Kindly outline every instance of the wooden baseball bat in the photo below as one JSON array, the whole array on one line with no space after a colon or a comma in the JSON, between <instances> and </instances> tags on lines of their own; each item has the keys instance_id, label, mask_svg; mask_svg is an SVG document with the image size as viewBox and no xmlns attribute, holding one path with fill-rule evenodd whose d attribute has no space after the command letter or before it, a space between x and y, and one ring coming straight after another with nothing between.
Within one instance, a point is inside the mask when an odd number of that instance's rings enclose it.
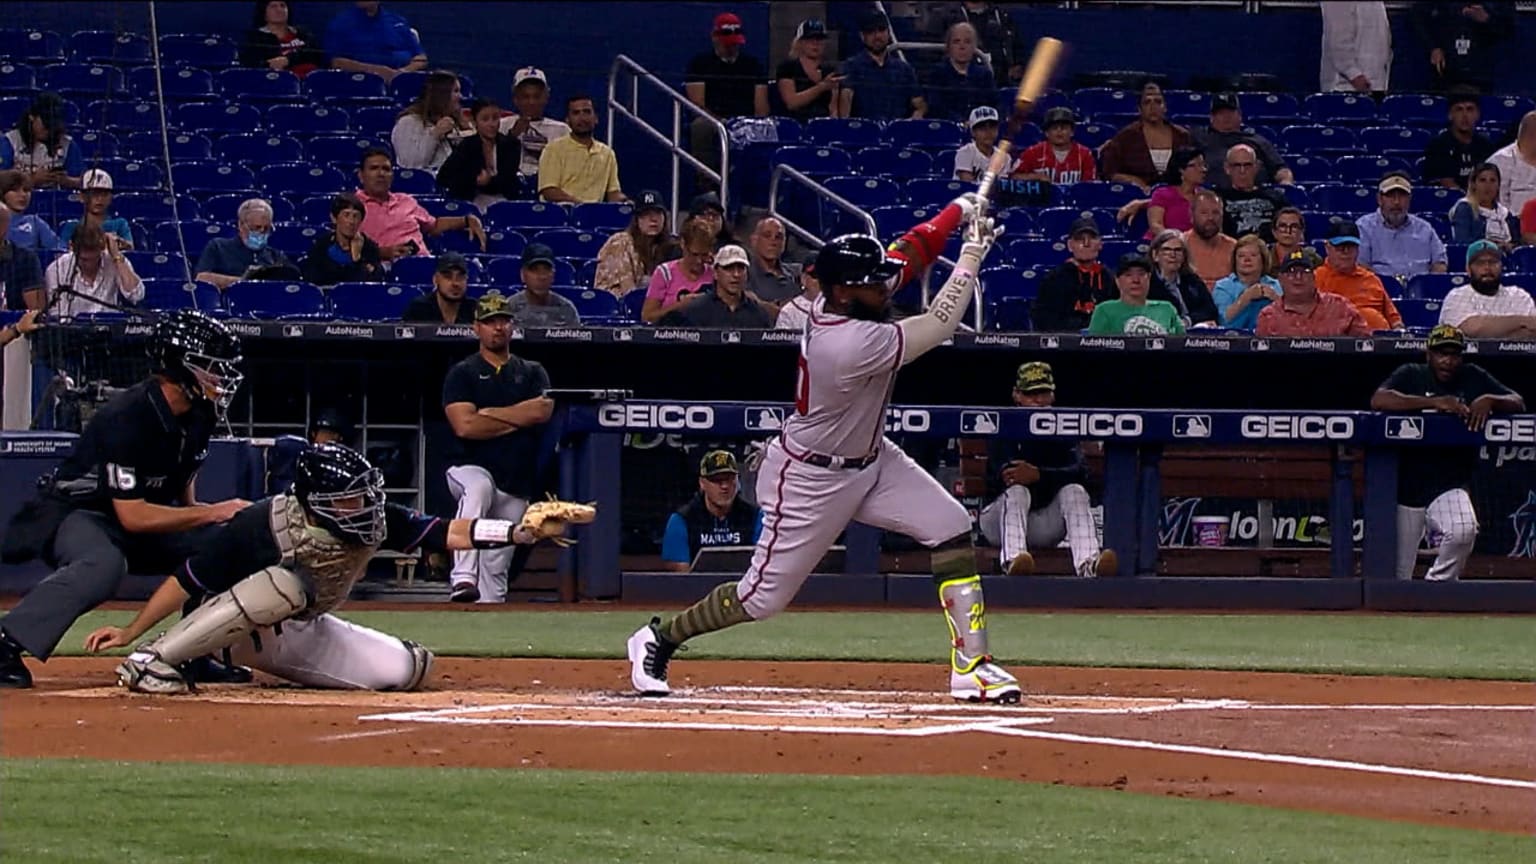
<instances>
[{"instance_id":1,"label":"wooden baseball bat","mask_svg":"<svg viewBox=\"0 0 1536 864\"><path fill-rule=\"evenodd\" d=\"M1015 106L1017 111L1025 111L1036 102L1044 91L1061 59L1064 47L1061 41L1052 37L1043 37L1038 40L1017 92Z\"/></svg>"}]
</instances>

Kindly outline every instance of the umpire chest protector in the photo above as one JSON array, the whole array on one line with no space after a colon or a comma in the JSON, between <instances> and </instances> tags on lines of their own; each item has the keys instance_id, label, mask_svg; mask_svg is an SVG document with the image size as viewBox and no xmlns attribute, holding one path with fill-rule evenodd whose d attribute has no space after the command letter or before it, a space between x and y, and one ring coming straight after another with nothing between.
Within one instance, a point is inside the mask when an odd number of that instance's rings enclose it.
<instances>
[{"instance_id":1,"label":"umpire chest protector","mask_svg":"<svg viewBox=\"0 0 1536 864\"><path fill-rule=\"evenodd\" d=\"M281 565L298 573L304 578L312 594L312 603L294 618L305 619L318 617L341 605L349 595L352 588L365 572L367 565L376 551L376 547L344 542L323 528L310 523L298 499L290 495L278 495L271 499L270 521L273 537L281 554Z\"/></svg>"}]
</instances>

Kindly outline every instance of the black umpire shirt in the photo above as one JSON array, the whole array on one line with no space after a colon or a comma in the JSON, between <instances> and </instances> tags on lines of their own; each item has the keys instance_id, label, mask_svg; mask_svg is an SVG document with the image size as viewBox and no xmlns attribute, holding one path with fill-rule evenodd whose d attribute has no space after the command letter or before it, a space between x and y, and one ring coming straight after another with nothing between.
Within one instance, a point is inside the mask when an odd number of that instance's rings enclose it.
<instances>
[{"instance_id":1,"label":"black umpire shirt","mask_svg":"<svg viewBox=\"0 0 1536 864\"><path fill-rule=\"evenodd\" d=\"M1398 504L1422 509L1441 494L1452 489L1469 487L1478 462L1479 448L1472 446L1456 447L1405 447L1400 455L1398 472ZM1480 367L1466 362L1451 381L1443 383L1437 380L1428 364L1411 363L1400 366L1381 386L1409 396L1435 397L1451 396L1467 404L1484 395L1512 395L1512 391Z\"/></svg>"},{"instance_id":2,"label":"black umpire shirt","mask_svg":"<svg viewBox=\"0 0 1536 864\"><path fill-rule=\"evenodd\" d=\"M446 377L443 388L443 405L464 402L481 408L510 406L543 395L550 385L547 373L541 364L513 356L500 368L493 366L477 353L452 366ZM538 450L542 434L540 427L518 429L510 434L484 440L458 439L458 451L450 456L449 465L474 465L485 468L492 476L497 489L519 497L528 498L534 493Z\"/></svg>"},{"instance_id":3,"label":"black umpire shirt","mask_svg":"<svg viewBox=\"0 0 1536 864\"><path fill-rule=\"evenodd\" d=\"M184 504L184 490L206 457L209 440L217 422L213 405L201 400L179 417L173 414L157 378L150 378L113 397L94 415L59 468L55 479L76 507L102 512L116 522L113 500L143 500L156 505Z\"/></svg>"},{"instance_id":4,"label":"black umpire shirt","mask_svg":"<svg viewBox=\"0 0 1536 864\"><path fill-rule=\"evenodd\" d=\"M994 499L1006 490L1001 471L1012 461L1021 460L1029 463L1040 471L1040 479L1026 487L1031 493L1030 510L1038 510L1050 504L1063 487L1074 483L1087 486L1087 470L1079 445L1070 441L1034 439L1026 440L992 439L988 453L988 500Z\"/></svg>"}]
</instances>

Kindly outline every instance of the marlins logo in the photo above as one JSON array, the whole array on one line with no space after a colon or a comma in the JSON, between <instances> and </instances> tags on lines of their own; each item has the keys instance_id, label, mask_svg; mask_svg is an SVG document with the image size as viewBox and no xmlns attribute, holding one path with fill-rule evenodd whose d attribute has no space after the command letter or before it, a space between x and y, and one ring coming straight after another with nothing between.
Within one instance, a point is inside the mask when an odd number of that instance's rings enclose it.
<instances>
[{"instance_id":1,"label":"marlins logo","mask_svg":"<svg viewBox=\"0 0 1536 864\"><path fill-rule=\"evenodd\" d=\"M1512 513L1510 518L1514 528L1515 536L1514 546L1509 553L1509 557L1536 558L1536 491L1529 491L1527 501Z\"/></svg>"},{"instance_id":2,"label":"marlins logo","mask_svg":"<svg viewBox=\"0 0 1536 864\"><path fill-rule=\"evenodd\" d=\"M1163 546L1177 546L1188 545L1192 521L1203 498L1198 497L1189 498L1171 498L1165 502L1159 526L1159 543Z\"/></svg>"}]
</instances>

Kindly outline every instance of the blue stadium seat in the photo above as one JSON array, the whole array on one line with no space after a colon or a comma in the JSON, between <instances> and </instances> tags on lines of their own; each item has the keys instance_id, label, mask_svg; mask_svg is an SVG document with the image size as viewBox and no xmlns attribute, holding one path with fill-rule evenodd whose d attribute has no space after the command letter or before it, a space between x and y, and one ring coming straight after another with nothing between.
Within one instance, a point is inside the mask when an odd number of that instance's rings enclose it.
<instances>
[{"instance_id":1,"label":"blue stadium seat","mask_svg":"<svg viewBox=\"0 0 1536 864\"><path fill-rule=\"evenodd\" d=\"M137 256L144 253L128 253L135 262L135 271L143 278L145 294L143 304L146 308L157 310L194 309L206 312L217 309L220 298L217 289L203 283L189 283L179 270L176 275L151 278L139 266Z\"/></svg>"},{"instance_id":2,"label":"blue stadium seat","mask_svg":"<svg viewBox=\"0 0 1536 864\"><path fill-rule=\"evenodd\" d=\"M1406 284L1404 296L1416 299L1442 301L1450 291L1467 283L1467 275L1463 273L1426 273L1411 277Z\"/></svg>"},{"instance_id":3,"label":"blue stadium seat","mask_svg":"<svg viewBox=\"0 0 1536 864\"><path fill-rule=\"evenodd\" d=\"M812 119L803 128L804 142L814 146L840 146L848 149L878 145L881 140L882 125L876 120L853 118L835 118L824 117Z\"/></svg>"},{"instance_id":4,"label":"blue stadium seat","mask_svg":"<svg viewBox=\"0 0 1536 864\"><path fill-rule=\"evenodd\" d=\"M250 68L230 68L217 73L217 83L219 91L225 98L266 101L294 99L301 96L300 80L290 72Z\"/></svg>"},{"instance_id":5,"label":"blue stadium seat","mask_svg":"<svg viewBox=\"0 0 1536 864\"><path fill-rule=\"evenodd\" d=\"M1323 149L1334 150L1353 150L1357 145L1354 134L1348 129L1332 126L1312 125L1286 127L1280 131L1278 144L1285 150L1293 152L1305 152Z\"/></svg>"},{"instance_id":6,"label":"blue stadium seat","mask_svg":"<svg viewBox=\"0 0 1536 864\"><path fill-rule=\"evenodd\" d=\"M28 28L0 30L0 55L16 61L32 63L44 63L64 60L66 43L60 34L50 31L42 31Z\"/></svg>"},{"instance_id":7,"label":"blue stadium seat","mask_svg":"<svg viewBox=\"0 0 1536 864\"><path fill-rule=\"evenodd\" d=\"M305 152L311 162L329 164L347 173L355 172L358 161L365 150L376 145L375 141L367 137L358 135L322 135L306 138L304 142Z\"/></svg>"},{"instance_id":8,"label":"blue stadium seat","mask_svg":"<svg viewBox=\"0 0 1536 864\"><path fill-rule=\"evenodd\" d=\"M1111 139L1117 132L1120 127L1110 123L1088 122L1077 126L1074 133L1074 140L1095 151Z\"/></svg>"},{"instance_id":9,"label":"blue stadium seat","mask_svg":"<svg viewBox=\"0 0 1536 864\"><path fill-rule=\"evenodd\" d=\"M1347 213L1357 217L1375 208L1376 194L1374 186L1349 186L1338 184L1327 184L1314 187L1311 193L1314 205L1322 211L1330 213ZM1308 230L1308 237L1320 236Z\"/></svg>"},{"instance_id":10,"label":"blue stadium seat","mask_svg":"<svg viewBox=\"0 0 1536 864\"><path fill-rule=\"evenodd\" d=\"M598 261L594 259L587 262L577 269L577 274L573 284L584 287L591 286L595 283L595 278Z\"/></svg>"},{"instance_id":11,"label":"blue stadium seat","mask_svg":"<svg viewBox=\"0 0 1536 864\"><path fill-rule=\"evenodd\" d=\"M1422 153L1432 137L1431 133L1424 129L1400 126L1376 126L1362 129L1359 134L1359 143L1369 153L1379 153L1392 150L1415 151Z\"/></svg>"},{"instance_id":12,"label":"blue stadium seat","mask_svg":"<svg viewBox=\"0 0 1536 864\"><path fill-rule=\"evenodd\" d=\"M178 284L187 277L184 260L179 252L171 251L154 252L140 251L132 251L125 253L132 264L135 272L144 280L175 280ZM121 198L114 199L114 211L122 214Z\"/></svg>"},{"instance_id":13,"label":"blue stadium seat","mask_svg":"<svg viewBox=\"0 0 1536 864\"><path fill-rule=\"evenodd\" d=\"M242 192L214 195L205 199L202 204L202 217L208 221L223 224L236 225L239 207L244 201L254 198L260 198L267 201L273 210L273 221L278 226L293 223L295 219L295 208L287 199L274 195L269 190L259 195L254 195L248 192Z\"/></svg>"},{"instance_id":14,"label":"blue stadium seat","mask_svg":"<svg viewBox=\"0 0 1536 864\"><path fill-rule=\"evenodd\" d=\"M1334 181L1335 175L1332 164L1329 160L1320 157L1308 155L1294 155L1286 158L1286 164L1292 170L1294 182L1301 183L1320 183Z\"/></svg>"},{"instance_id":15,"label":"blue stadium seat","mask_svg":"<svg viewBox=\"0 0 1536 864\"><path fill-rule=\"evenodd\" d=\"M955 169L954 163L958 150L944 150L933 155L931 170L932 176L947 178L953 177Z\"/></svg>"},{"instance_id":16,"label":"blue stadium seat","mask_svg":"<svg viewBox=\"0 0 1536 864\"><path fill-rule=\"evenodd\" d=\"M1392 94L1384 98L1380 107L1380 116L1390 124L1407 125L1444 125L1448 112L1446 97L1434 95Z\"/></svg>"},{"instance_id":17,"label":"blue stadium seat","mask_svg":"<svg viewBox=\"0 0 1536 864\"><path fill-rule=\"evenodd\" d=\"M1304 211L1305 234L1314 245L1323 243L1331 234L1331 222L1335 217L1352 221L1360 214L1342 212L1337 213L1325 210ZM1315 203L1318 199L1319 190L1315 187L1312 191ZM1318 246L1319 251L1323 248ZM1341 189L1346 187L1337 187Z\"/></svg>"},{"instance_id":18,"label":"blue stadium seat","mask_svg":"<svg viewBox=\"0 0 1536 864\"><path fill-rule=\"evenodd\" d=\"M249 189L256 185L253 173L245 167L207 160L200 162L179 162L173 164L173 176L178 189L190 192L194 191L203 193Z\"/></svg>"},{"instance_id":19,"label":"blue stadium seat","mask_svg":"<svg viewBox=\"0 0 1536 864\"><path fill-rule=\"evenodd\" d=\"M959 195L967 191L974 191L974 185L957 180L930 177L910 180L905 183L902 189L906 204L910 206L938 209Z\"/></svg>"},{"instance_id":20,"label":"blue stadium seat","mask_svg":"<svg viewBox=\"0 0 1536 864\"><path fill-rule=\"evenodd\" d=\"M438 195L430 196L425 195L416 197L419 204L435 217L460 217L470 215L480 215L479 209L471 202L448 198Z\"/></svg>"},{"instance_id":21,"label":"blue stadium seat","mask_svg":"<svg viewBox=\"0 0 1536 864\"><path fill-rule=\"evenodd\" d=\"M416 255L396 259L391 265L391 278L393 282L411 285L431 285L436 265L436 259L431 256Z\"/></svg>"},{"instance_id":22,"label":"blue stadium seat","mask_svg":"<svg viewBox=\"0 0 1536 864\"><path fill-rule=\"evenodd\" d=\"M292 137L267 134L238 134L225 136L215 144L215 154L218 159L257 168L268 165L303 161L304 155L302 145Z\"/></svg>"},{"instance_id":23,"label":"blue stadium seat","mask_svg":"<svg viewBox=\"0 0 1536 864\"><path fill-rule=\"evenodd\" d=\"M127 162L115 162L111 168L107 168L113 179L115 189L122 191L158 190L163 187L163 171L158 165L147 161L131 161ZM104 161L100 163L104 168L108 163Z\"/></svg>"},{"instance_id":24,"label":"blue stadium seat","mask_svg":"<svg viewBox=\"0 0 1536 864\"><path fill-rule=\"evenodd\" d=\"M624 314L618 298L608 291L597 291L590 288L560 285L553 287L553 291L570 300L576 307L578 313L583 320L616 318Z\"/></svg>"},{"instance_id":25,"label":"blue stadium seat","mask_svg":"<svg viewBox=\"0 0 1536 864\"><path fill-rule=\"evenodd\" d=\"M1406 161L1398 157L1378 156L1362 156L1346 156L1335 161L1335 169L1340 181L1345 184L1356 183L1376 183L1385 172L1397 170L1409 171L1410 167Z\"/></svg>"},{"instance_id":26,"label":"blue stadium seat","mask_svg":"<svg viewBox=\"0 0 1536 864\"><path fill-rule=\"evenodd\" d=\"M167 67L163 69L158 83L167 98L166 102L208 98L214 95L212 75L206 70L188 67ZM136 98L154 102L158 95L155 68L150 65L131 69L128 74L128 88Z\"/></svg>"},{"instance_id":27,"label":"blue stadium seat","mask_svg":"<svg viewBox=\"0 0 1536 864\"><path fill-rule=\"evenodd\" d=\"M303 224L289 225L280 225L275 228L268 242L271 247L283 253L296 263L311 250L317 237L331 231L329 219L322 225L307 225Z\"/></svg>"},{"instance_id":28,"label":"blue stadium seat","mask_svg":"<svg viewBox=\"0 0 1536 864\"><path fill-rule=\"evenodd\" d=\"M582 231L575 228L560 228L539 232L533 242L544 243L550 247L557 258L593 258L606 240L606 234Z\"/></svg>"},{"instance_id":29,"label":"blue stadium seat","mask_svg":"<svg viewBox=\"0 0 1536 864\"><path fill-rule=\"evenodd\" d=\"M1101 115L1120 114L1135 114L1138 110L1139 93L1104 87L1090 87L1076 90L1072 95L1072 102L1081 119L1084 117L1096 119ZM1196 110L1203 112L1209 107L1208 100ZM1171 103L1169 109L1172 114L1173 108Z\"/></svg>"},{"instance_id":30,"label":"blue stadium seat","mask_svg":"<svg viewBox=\"0 0 1536 864\"><path fill-rule=\"evenodd\" d=\"M1536 100L1523 96L1504 95L1484 97L1481 106L1481 117L1483 122L1496 124L1501 127L1506 127L1517 122L1527 113L1536 109Z\"/></svg>"},{"instance_id":31,"label":"blue stadium seat","mask_svg":"<svg viewBox=\"0 0 1536 864\"><path fill-rule=\"evenodd\" d=\"M1466 255L1468 244L1448 243L1446 245L1448 268L1449 272L1465 272L1466 264Z\"/></svg>"},{"instance_id":32,"label":"blue stadium seat","mask_svg":"<svg viewBox=\"0 0 1536 864\"><path fill-rule=\"evenodd\" d=\"M1068 191L1069 200L1073 206L1086 208L1107 207L1119 207L1131 201L1143 197L1144 193L1134 185L1118 182L1081 182L1071 185Z\"/></svg>"},{"instance_id":33,"label":"blue stadium seat","mask_svg":"<svg viewBox=\"0 0 1536 864\"><path fill-rule=\"evenodd\" d=\"M160 37L160 51L162 63L168 65L180 65L212 69L228 68L234 65L237 59L237 49L234 43L223 37L211 34L170 34Z\"/></svg>"},{"instance_id":34,"label":"blue stadium seat","mask_svg":"<svg viewBox=\"0 0 1536 864\"><path fill-rule=\"evenodd\" d=\"M151 240L154 250L179 251L180 247L178 236L185 237L186 253L195 268L197 257L201 254L208 241L216 237L235 235L236 231L233 221L225 223L200 220L183 220L179 225L181 231L178 235L178 223L164 222L157 224L152 231Z\"/></svg>"},{"instance_id":35,"label":"blue stadium seat","mask_svg":"<svg viewBox=\"0 0 1536 864\"><path fill-rule=\"evenodd\" d=\"M34 69L30 66L8 62L0 63L0 93L29 93L37 88L37 77Z\"/></svg>"},{"instance_id":36,"label":"blue stadium seat","mask_svg":"<svg viewBox=\"0 0 1536 864\"><path fill-rule=\"evenodd\" d=\"M855 155L855 173L860 175L885 177L898 181L929 175L932 167L932 157L922 151L881 146L861 149Z\"/></svg>"},{"instance_id":37,"label":"blue stadium seat","mask_svg":"<svg viewBox=\"0 0 1536 864\"><path fill-rule=\"evenodd\" d=\"M328 294L337 319L360 321L399 321L410 301L420 294L412 285L370 282L342 282L331 287Z\"/></svg>"},{"instance_id":38,"label":"blue stadium seat","mask_svg":"<svg viewBox=\"0 0 1536 864\"><path fill-rule=\"evenodd\" d=\"M483 254L487 251L481 248L478 241L466 231L455 230L446 232L435 237L428 238L429 250L439 254L450 251L469 256L475 256Z\"/></svg>"},{"instance_id":39,"label":"blue stadium seat","mask_svg":"<svg viewBox=\"0 0 1536 864\"><path fill-rule=\"evenodd\" d=\"M334 69L320 69L312 72L304 79L304 87L310 97L322 101L339 99L383 97L387 96L385 80L381 77L367 72L346 71Z\"/></svg>"},{"instance_id":40,"label":"blue stadium seat","mask_svg":"<svg viewBox=\"0 0 1536 864\"><path fill-rule=\"evenodd\" d=\"M1305 210L1312 206L1311 197L1306 187L1293 183L1293 184L1277 186L1286 199L1289 205Z\"/></svg>"},{"instance_id":41,"label":"blue stadium seat","mask_svg":"<svg viewBox=\"0 0 1536 864\"><path fill-rule=\"evenodd\" d=\"M524 234L515 230L505 229L493 229L487 224L488 253L497 256L517 256L522 253L528 242Z\"/></svg>"},{"instance_id":42,"label":"blue stadium seat","mask_svg":"<svg viewBox=\"0 0 1536 864\"><path fill-rule=\"evenodd\" d=\"M1208 118L1211 99L1211 94L1201 91L1170 89L1164 89L1163 93L1168 116L1194 116L1201 117L1203 122ZM1110 111L1098 112L1107 115L1117 115L1137 112L1139 102L1139 93L1122 91L1112 91L1118 94L1123 93L1126 98L1118 101ZM1036 109L1035 113L1040 117L1040 112Z\"/></svg>"},{"instance_id":43,"label":"blue stadium seat","mask_svg":"<svg viewBox=\"0 0 1536 864\"><path fill-rule=\"evenodd\" d=\"M349 187L347 179L340 171L327 165L300 162L270 165L260 170L257 175L258 185L270 194L299 197L336 192Z\"/></svg>"},{"instance_id":44,"label":"blue stadium seat","mask_svg":"<svg viewBox=\"0 0 1536 864\"><path fill-rule=\"evenodd\" d=\"M571 224L581 230L606 234L627 229L633 212L633 205L626 203L597 202L577 205L571 214Z\"/></svg>"},{"instance_id":45,"label":"blue stadium seat","mask_svg":"<svg viewBox=\"0 0 1536 864\"><path fill-rule=\"evenodd\" d=\"M254 132L262 127L263 119L259 110L249 105L227 102L191 102L171 107L171 116L177 126L183 130L203 132L214 134L233 134Z\"/></svg>"},{"instance_id":46,"label":"blue stadium seat","mask_svg":"<svg viewBox=\"0 0 1536 864\"><path fill-rule=\"evenodd\" d=\"M225 288L224 297L232 316L239 318L265 320L311 319L326 319L330 317L323 292L316 286L303 282L242 281Z\"/></svg>"},{"instance_id":47,"label":"blue stadium seat","mask_svg":"<svg viewBox=\"0 0 1536 864\"><path fill-rule=\"evenodd\" d=\"M1030 209L1018 207L994 211L994 217L1005 230L1002 242L1006 245L1013 240L1028 237L1034 230L1034 216Z\"/></svg>"},{"instance_id":48,"label":"blue stadium seat","mask_svg":"<svg viewBox=\"0 0 1536 864\"><path fill-rule=\"evenodd\" d=\"M110 159L117 158L120 154L120 143L116 137L110 133L89 131L77 134L71 133L71 137L80 148L83 158L89 162L94 162L101 159Z\"/></svg>"},{"instance_id":49,"label":"blue stadium seat","mask_svg":"<svg viewBox=\"0 0 1536 864\"><path fill-rule=\"evenodd\" d=\"M105 128L119 135L133 131L154 131L160 128L159 110L155 103L99 100L88 103L81 113L82 125L94 128Z\"/></svg>"},{"instance_id":50,"label":"blue stadium seat","mask_svg":"<svg viewBox=\"0 0 1536 864\"><path fill-rule=\"evenodd\" d=\"M1048 238L1021 238L1013 241L1007 248L1007 260L1012 266L1023 269L1032 269L1047 271L1064 262L1070 255L1064 239Z\"/></svg>"},{"instance_id":51,"label":"blue stadium seat","mask_svg":"<svg viewBox=\"0 0 1536 864\"><path fill-rule=\"evenodd\" d=\"M201 218L201 208L193 198L183 193L173 203L171 195L143 192L126 192L114 196L112 203L112 214L129 220L151 223L171 220L177 218L186 220ZM141 271L140 276L149 277Z\"/></svg>"},{"instance_id":52,"label":"blue stadium seat","mask_svg":"<svg viewBox=\"0 0 1536 864\"><path fill-rule=\"evenodd\" d=\"M1447 215L1454 205L1465 197L1463 190L1436 186L1427 186L1421 185L1415 187L1412 193L1410 204L1411 211L1422 214L1431 213Z\"/></svg>"},{"instance_id":53,"label":"blue stadium seat","mask_svg":"<svg viewBox=\"0 0 1536 864\"><path fill-rule=\"evenodd\" d=\"M991 316L988 325L989 329L1004 332L1029 332L1032 328L1030 317L1030 300L1023 298L1004 297L988 310Z\"/></svg>"},{"instance_id":54,"label":"blue stadium seat","mask_svg":"<svg viewBox=\"0 0 1536 864\"><path fill-rule=\"evenodd\" d=\"M433 175L424 170L397 168L394 172L391 188L393 192L414 195L428 195L437 193L438 189Z\"/></svg>"},{"instance_id":55,"label":"blue stadium seat","mask_svg":"<svg viewBox=\"0 0 1536 864\"><path fill-rule=\"evenodd\" d=\"M266 112L267 129L278 134L291 134L301 137L325 134L341 134L350 130L350 118L346 111L337 108L315 106L276 105Z\"/></svg>"},{"instance_id":56,"label":"blue stadium seat","mask_svg":"<svg viewBox=\"0 0 1536 864\"><path fill-rule=\"evenodd\" d=\"M645 288L638 288L628 292L621 297L620 301L630 320L637 322L641 321L641 314L646 292Z\"/></svg>"},{"instance_id":57,"label":"blue stadium seat","mask_svg":"<svg viewBox=\"0 0 1536 864\"><path fill-rule=\"evenodd\" d=\"M207 137L196 133L182 133L163 138L158 131L135 132L128 136L123 151L126 158L164 162L164 149L168 144L172 161L186 161L212 159L212 145Z\"/></svg>"},{"instance_id":58,"label":"blue stadium seat","mask_svg":"<svg viewBox=\"0 0 1536 864\"><path fill-rule=\"evenodd\" d=\"M29 212L40 215L51 222L57 222L56 216L63 218L74 218L81 209L77 191L69 189L48 189L34 189Z\"/></svg>"},{"instance_id":59,"label":"blue stadium seat","mask_svg":"<svg viewBox=\"0 0 1536 864\"><path fill-rule=\"evenodd\" d=\"M883 139L893 145L900 147L949 148L962 146L969 141L969 135L962 125L953 121L905 118L888 122L882 132Z\"/></svg>"},{"instance_id":60,"label":"blue stadium seat","mask_svg":"<svg viewBox=\"0 0 1536 864\"><path fill-rule=\"evenodd\" d=\"M396 75L388 85L389 94L398 106L404 106L412 102L420 96L423 85L427 77L427 71L407 71ZM461 97L461 101L468 102Z\"/></svg>"},{"instance_id":61,"label":"blue stadium seat","mask_svg":"<svg viewBox=\"0 0 1536 864\"><path fill-rule=\"evenodd\" d=\"M1284 93L1262 92L1242 92L1237 94L1240 108L1246 121L1254 122L1262 118L1285 117L1296 116L1302 113L1301 106L1295 96Z\"/></svg>"},{"instance_id":62,"label":"blue stadium seat","mask_svg":"<svg viewBox=\"0 0 1536 864\"><path fill-rule=\"evenodd\" d=\"M878 207L895 205L899 202L901 193L899 188L893 181L877 177L849 175L826 178L822 183L829 191L846 199L851 203L865 210L869 210Z\"/></svg>"},{"instance_id":63,"label":"blue stadium seat","mask_svg":"<svg viewBox=\"0 0 1536 864\"><path fill-rule=\"evenodd\" d=\"M982 296L986 302L998 301L1009 297L1033 299L1038 293L1039 282L1043 273L1037 270L1003 266L986 268L980 274L982 289Z\"/></svg>"},{"instance_id":64,"label":"blue stadium seat","mask_svg":"<svg viewBox=\"0 0 1536 864\"><path fill-rule=\"evenodd\" d=\"M788 146L775 150L772 156L772 165L786 165L814 177L822 177L850 173L852 169L852 161L847 151L833 147Z\"/></svg>"},{"instance_id":65,"label":"blue stadium seat","mask_svg":"<svg viewBox=\"0 0 1536 864\"><path fill-rule=\"evenodd\" d=\"M537 229L563 227L569 224L568 212L561 205L541 202L506 201L493 204L485 211L484 221L488 228L492 226L499 230L529 228Z\"/></svg>"},{"instance_id":66,"label":"blue stadium seat","mask_svg":"<svg viewBox=\"0 0 1536 864\"><path fill-rule=\"evenodd\" d=\"M387 141L399 114L399 109L392 107L369 107L358 109L352 112L353 127L359 134L371 136Z\"/></svg>"},{"instance_id":67,"label":"blue stadium seat","mask_svg":"<svg viewBox=\"0 0 1536 864\"><path fill-rule=\"evenodd\" d=\"M1102 245L1100 259L1111 267L1115 266L1121 257L1128 254L1147 254L1149 244L1144 240L1104 238Z\"/></svg>"},{"instance_id":68,"label":"blue stadium seat","mask_svg":"<svg viewBox=\"0 0 1536 864\"><path fill-rule=\"evenodd\" d=\"M1441 300L1435 299L1400 298L1394 302L1397 307L1406 327L1416 329L1427 329L1436 326L1439 320L1441 305Z\"/></svg>"},{"instance_id":69,"label":"blue stadium seat","mask_svg":"<svg viewBox=\"0 0 1536 864\"><path fill-rule=\"evenodd\" d=\"M57 92L64 96L88 99L103 99L122 95L124 91L123 75L119 69L108 65L63 63L44 66L39 72L39 84L43 89Z\"/></svg>"},{"instance_id":70,"label":"blue stadium seat","mask_svg":"<svg viewBox=\"0 0 1536 864\"><path fill-rule=\"evenodd\" d=\"M1344 93L1318 93L1307 96L1303 103L1303 112L1319 123L1371 120L1377 116L1377 105L1370 97Z\"/></svg>"},{"instance_id":71,"label":"blue stadium seat","mask_svg":"<svg viewBox=\"0 0 1536 864\"><path fill-rule=\"evenodd\" d=\"M937 212L937 208L927 208L902 205L876 208L869 213L875 221L880 239L884 241L892 241L914 226L933 217Z\"/></svg>"},{"instance_id":72,"label":"blue stadium seat","mask_svg":"<svg viewBox=\"0 0 1536 864\"><path fill-rule=\"evenodd\" d=\"M1053 207L1041 210L1036 217L1037 232L1047 239L1065 239L1072 223L1078 219L1087 216L1094 218L1103 236L1114 236L1120 234L1120 228L1114 221L1113 212L1106 218L1102 215L1102 211L1093 211L1075 207Z\"/></svg>"},{"instance_id":73,"label":"blue stadium seat","mask_svg":"<svg viewBox=\"0 0 1536 864\"><path fill-rule=\"evenodd\" d=\"M150 62L150 48L148 40L142 35L127 32L103 30L73 32L69 40L69 58L74 63L107 64L122 66L135 66Z\"/></svg>"},{"instance_id":74,"label":"blue stadium seat","mask_svg":"<svg viewBox=\"0 0 1536 864\"><path fill-rule=\"evenodd\" d=\"M1510 273L1520 273L1527 274L1536 273L1536 246L1519 246L1506 257L1504 264L1504 271Z\"/></svg>"}]
</instances>

